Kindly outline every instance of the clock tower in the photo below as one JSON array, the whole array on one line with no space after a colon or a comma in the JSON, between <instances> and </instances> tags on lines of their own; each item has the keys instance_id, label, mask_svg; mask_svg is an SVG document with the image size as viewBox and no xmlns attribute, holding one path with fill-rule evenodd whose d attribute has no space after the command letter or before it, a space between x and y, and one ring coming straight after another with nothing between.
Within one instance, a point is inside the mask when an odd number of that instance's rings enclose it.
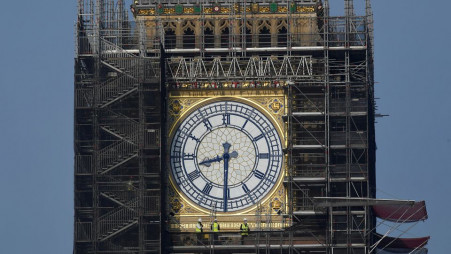
<instances>
[{"instance_id":1,"label":"clock tower","mask_svg":"<svg viewBox=\"0 0 451 254\"><path fill-rule=\"evenodd\" d=\"M227 0L134 0L128 3L124 0L78 0L78 19L76 27L75 91L75 129L74 134L75 164L75 194L74 253L125 253L129 254L172 253L291 253L357 254L373 253L385 237L375 233L376 217L383 218L390 205L398 205L404 214L410 214L416 206L423 215L420 204L409 201L377 200L375 189L375 118L373 56L373 24L370 0L360 0L365 7L361 14L355 12L352 0L344 0L344 16L329 16L329 0L259 0L249 1ZM385 240L390 248L420 249L425 243L395 246L394 241Z\"/></svg>"}]
</instances>

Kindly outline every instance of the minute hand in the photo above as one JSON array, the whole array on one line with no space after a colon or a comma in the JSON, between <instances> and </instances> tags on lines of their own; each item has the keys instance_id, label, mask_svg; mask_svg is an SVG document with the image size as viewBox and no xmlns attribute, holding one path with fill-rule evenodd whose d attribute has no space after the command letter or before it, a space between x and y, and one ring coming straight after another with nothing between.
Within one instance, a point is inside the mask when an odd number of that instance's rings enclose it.
<instances>
[{"instance_id":1,"label":"minute hand","mask_svg":"<svg viewBox=\"0 0 451 254\"><path fill-rule=\"evenodd\" d=\"M224 187L223 192L224 208L224 212L227 212L228 190L228 163L230 158L229 151L231 145L227 142L223 144L224 150L223 159L224 157Z\"/></svg>"},{"instance_id":2,"label":"minute hand","mask_svg":"<svg viewBox=\"0 0 451 254\"><path fill-rule=\"evenodd\" d=\"M224 212L227 212L228 192L228 173L229 159L232 158L236 158L238 157L238 153L235 151L229 154L229 150L231 146L228 142L227 142L223 144L224 152L223 156L224 162L224 188L223 192L224 208Z\"/></svg>"}]
</instances>

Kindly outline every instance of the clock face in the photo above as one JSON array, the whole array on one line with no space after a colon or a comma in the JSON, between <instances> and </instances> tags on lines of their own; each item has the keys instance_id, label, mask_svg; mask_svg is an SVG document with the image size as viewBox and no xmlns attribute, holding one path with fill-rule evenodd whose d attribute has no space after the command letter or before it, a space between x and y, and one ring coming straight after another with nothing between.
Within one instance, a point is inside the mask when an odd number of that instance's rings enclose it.
<instances>
[{"instance_id":1,"label":"clock face","mask_svg":"<svg viewBox=\"0 0 451 254\"><path fill-rule=\"evenodd\" d=\"M178 187L191 201L204 208L224 212L236 211L250 207L266 196L275 185L281 173L283 156L281 140L276 129L270 120L255 108L244 103L233 101L220 101L205 105L190 113L181 123L175 131L172 141L170 153L170 161L173 180Z\"/></svg>"}]
</instances>

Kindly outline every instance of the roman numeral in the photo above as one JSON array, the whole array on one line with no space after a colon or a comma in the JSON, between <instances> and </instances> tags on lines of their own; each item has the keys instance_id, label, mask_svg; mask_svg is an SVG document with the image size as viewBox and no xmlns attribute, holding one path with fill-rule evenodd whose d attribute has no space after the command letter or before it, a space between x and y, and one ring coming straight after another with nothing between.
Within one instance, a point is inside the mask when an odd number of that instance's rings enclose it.
<instances>
[{"instance_id":1,"label":"roman numeral","mask_svg":"<svg viewBox=\"0 0 451 254\"><path fill-rule=\"evenodd\" d=\"M255 169L254 174L258 179L263 179L265 175L265 174L257 170L256 171Z\"/></svg>"},{"instance_id":2,"label":"roman numeral","mask_svg":"<svg viewBox=\"0 0 451 254\"><path fill-rule=\"evenodd\" d=\"M261 153L258 155L259 159L269 159L269 153Z\"/></svg>"},{"instance_id":3,"label":"roman numeral","mask_svg":"<svg viewBox=\"0 0 451 254\"><path fill-rule=\"evenodd\" d=\"M186 160L194 160L194 154L185 154L184 152L183 157L183 159Z\"/></svg>"},{"instance_id":4,"label":"roman numeral","mask_svg":"<svg viewBox=\"0 0 451 254\"><path fill-rule=\"evenodd\" d=\"M242 187L245 192L247 193L251 192L250 191L246 184L243 183Z\"/></svg>"},{"instance_id":5,"label":"roman numeral","mask_svg":"<svg viewBox=\"0 0 451 254\"><path fill-rule=\"evenodd\" d=\"M198 178L199 176L200 178L200 174L199 170L196 170L188 174L188 177L191 182Z\"/></svg>"},{"instance_id":6,"label":"roman numeral","mask_svg":"<svg viewBox=\"0 0 451 254\"><path fill-rule=\"evenodd\" d=\"M205 127L209 130L213 129L212 128L212 125L208 119L207 119L203 121Z\"/></svg>"},{"instance_id":7,"label":"roman numeral","mask_svg":"<svg viewBox=\"0 0 451 254\"><path fill-rule=\"evenodd\" d=\"M264 134L260 134L259 136L255 137L253 141L255 142L259 140L264 137Z\"/></svg>"},{"instance_id":8,"label":"roman numeral","mask_svg":"<svg viewBox=\"0 0 451 254\"><path fill-rule=\"evenodd\" d=\"M212 185L211 185L207 183L203 189L202 191L203 193L208 195L212 189Z\"/></svg>"},{"instance_id":9,"label":"roman numeral","mask_svg":"<svg viewBox=\"0 0 451 254\"><path fill-rule=\"evenodd\" d=\"M190 133L189 138L190 138L198 142L200 142L200 140L193 135L191 134Z\"/></svg>"},{"instance_id":10,"label":"roman numeral","mask_svg":"<svg viewBox=\"0 0 451 254\"><path fill-rule=\"evenodd\" d=\"M230 123L230 114L226 113L227 114L223 114L223 118L222 121L223 119L223 124L225 125L229 125Z\"/></svg>"},{"instance_id":11,"label":"roman numeral","mask_svg":"<svg viewBox=\"0 0 451 254\"><path fill-rule=\"evenodd\" d=\"M244 129L247 124L249 120L246 120L242 127L240 128L243 129Z\"/></svg>"}]
</instances>

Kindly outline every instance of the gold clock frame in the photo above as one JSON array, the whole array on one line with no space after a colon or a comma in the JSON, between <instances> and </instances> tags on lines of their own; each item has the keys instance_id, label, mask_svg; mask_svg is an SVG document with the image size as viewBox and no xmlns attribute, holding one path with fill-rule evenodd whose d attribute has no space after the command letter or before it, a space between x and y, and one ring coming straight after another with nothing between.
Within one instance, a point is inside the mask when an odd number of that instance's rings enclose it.
<instances>
[{"instance_id":1,"label":"gold clock frame","mask_svg":"<svg viewBox=\"0 0 451 254\"><path fill-rule=\"evenodd\" d=\"M255 108L271 121L280 137L283 150L287 145L287 127L282 117L287 114L287 97L283 88L276 88L268 89L247 89L239 90L235 89L219 90L175 90L169 92L168 123L168 144L171 143L175 132L186 117L199 108L205 105L216 102L226 100L240 102ZM174 212L173 207L177 205L180 210L174 213L178 224L184 224L183 229L194 228L195 223L199 217L211 217L211 211L198 205L192 201L181 191L175 182L171 173L169 173L169 183L168 211ZM272 189L259 203L263 206L269 206L278 201L279 209L287 209L287 188L284 186L283 181L287 174L287 156L284 155L282 165L281 174ZM247 208L233 212L216 212L214 216L220 218L226 218L234 228L241 222L243 217L250 217L254 216L257 209L257 203ZM271 210L271 214L276 214L276 211ZM175 200L180 204L174 204ZM227 229L223 224L221 227ZM168 145L168 153L170 148ZM170 228L178 228L173 226Z\"/></svg>"}]
</instances>

